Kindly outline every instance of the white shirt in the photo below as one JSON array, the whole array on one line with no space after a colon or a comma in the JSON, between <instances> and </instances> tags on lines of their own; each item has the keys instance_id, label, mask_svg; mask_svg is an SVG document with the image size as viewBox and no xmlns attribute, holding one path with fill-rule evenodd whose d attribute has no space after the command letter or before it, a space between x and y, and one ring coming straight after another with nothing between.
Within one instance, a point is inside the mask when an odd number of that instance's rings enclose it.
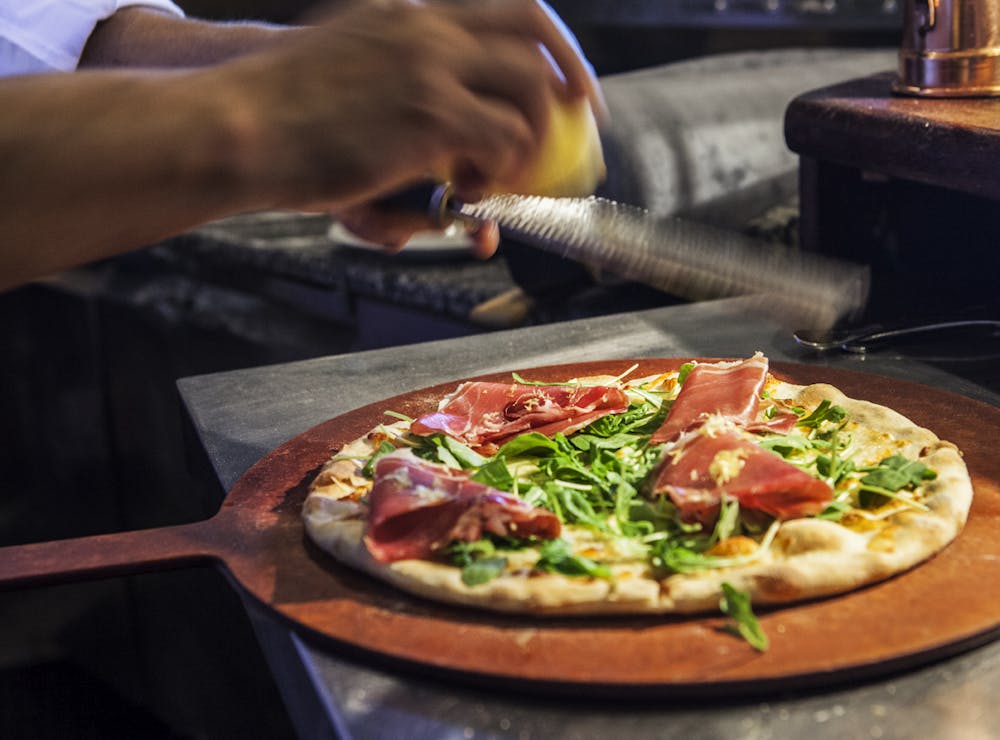
<instances>
[{"instance_id":1,"label":"white shirt","mask_svg":"<svg viewBox=\"0 0 1000 740\"><path fill-rule=\"evenodd\" d=\"M76 69L79 59L87 40L98 22L109 17L121 8L137 5L159 9L183 17L183 11L169 0L0 0L0 76L6 76L51 71L68 71Z\"/></svg>"}]
</instances>

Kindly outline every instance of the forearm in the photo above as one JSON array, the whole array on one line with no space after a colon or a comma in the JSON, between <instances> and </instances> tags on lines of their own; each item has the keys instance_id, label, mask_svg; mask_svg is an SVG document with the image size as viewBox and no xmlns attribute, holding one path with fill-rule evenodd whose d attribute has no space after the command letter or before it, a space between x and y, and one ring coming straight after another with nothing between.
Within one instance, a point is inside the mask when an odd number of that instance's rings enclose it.
<instances>
[{"instance_id":1,"label":"forearm","mask_svg":"<svg viewBox=\"0 0 1000 740\"><path fill-rule=\"evenodd\" d=\"M80 68L109 67L194 67L213 64L265 48L294 30L286 27L253 22L215 23L173 16L156 10L139 7L131 7L119 11L106 20L99 23L91 35L80 59Z\"/></svg>"},{"instance_id":2,"label":"forearm","mask_svg":"<svg viewBox=\"0 0 1000 740\"><path fill-rule=\"evenodd\" d=\"M0 161L4 161L4 176L0 180L0 229L4 236L0 257L0 290L42 275L149 244L215 217L271 205L259 184L265 180L247 164L256 134L244 121L244 102L211 86L203 74L76 73L0 80L0 97L6 114L0 118Z\"/></svg>"}]
</instances>

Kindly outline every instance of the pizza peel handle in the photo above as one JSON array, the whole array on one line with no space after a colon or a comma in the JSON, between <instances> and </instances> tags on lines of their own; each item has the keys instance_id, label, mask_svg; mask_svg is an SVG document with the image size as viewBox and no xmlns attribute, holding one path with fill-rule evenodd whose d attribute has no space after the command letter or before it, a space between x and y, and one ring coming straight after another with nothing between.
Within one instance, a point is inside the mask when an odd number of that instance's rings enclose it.
<instances>
[{"instance_id":1,"label":"pizza peel handle","mask_svg":"<svg viewBox=\"0 0 1000 740\"><path fill-rule=\"evenodd\" d=\"M190 566L223 559L225 554L213 544L220 525L219 516L207 521L161 528L90 536L0 548L0 590L55 584Z\"/></svg>"}]
</instances>

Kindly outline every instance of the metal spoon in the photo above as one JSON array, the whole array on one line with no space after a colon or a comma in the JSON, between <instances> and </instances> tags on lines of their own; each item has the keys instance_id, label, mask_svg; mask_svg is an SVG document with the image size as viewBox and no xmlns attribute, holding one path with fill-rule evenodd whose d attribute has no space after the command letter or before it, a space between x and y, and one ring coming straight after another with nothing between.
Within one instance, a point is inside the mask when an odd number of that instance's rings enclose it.
<instances>
[{"instance_id":1,"label":"metal spoon","mask_svg":"<svg viewBox=\"0 0 1000 740\"><path fill-rule=\"evenodd\" d=\"M984 328L1000 331L1000 320L962 320L931 323L888 329L880 325L873 325L842 330L835 330L818 336L806 330L795 331L793 337L797 343L819 352L838 350L864 355L873 344L883 344L899 338L945 330Z\"/></svg>"}]
</instances>

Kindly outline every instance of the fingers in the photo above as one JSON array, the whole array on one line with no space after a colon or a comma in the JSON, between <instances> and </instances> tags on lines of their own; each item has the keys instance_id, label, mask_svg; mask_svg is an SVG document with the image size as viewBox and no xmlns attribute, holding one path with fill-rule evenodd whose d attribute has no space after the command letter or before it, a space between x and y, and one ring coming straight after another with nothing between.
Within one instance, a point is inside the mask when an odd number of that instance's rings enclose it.
<instances>
[{"instance_id":1,"label":"fingers","mask_svg":"<svg viewBox=\"0 0 1000 740\"><path fill-rule=\"evenodd\" d=\"M425 217L402 213L395 213L369 205L362 205L333 214L342 226L355 235L369 242L383 246L387 252L394 253L402 250L408 241L418 232L439 228ZM471 250L473 255L480 259L488 259L496 252L500 241L500 233L497 224L490 222L484 222L470 227L467 232L472 242Z\"/></svg>"},{"instance_id":2,"label":"fingers","mask_svg":"<svg viewBox=\"0 0 1000 740\"><path fill-rule=\"evenodd\" d=\"M600 124L605 124L609 118L609 111L597 78L593 68L587 60L579 43L575 36L559 15L543 0L537 1L546 14L550 23L557 29L564 43L561 47L561 57L556 57L553 50L548 50L553 54L555 62L561 70L567 67L578 68L582 66L583 76L580 80L584 86L581 93L587 96ZM570 91L574 92L574 88L570 84Z\"/></svg>"},{"instance_id":3,"label":"fingers","mask_svg":"<svg viewBox=\"0 0 1000 740\"><path fill-rule=\"evenodd\" d=\"M512 102L527 120L536 137L540 138L546 130L552 101L554 72L542 51L536 44L505 35L485 34L479 39L484 52L471 59L460 72L465 84L476 93Z\"/></svg>"},{"instance_id":4,"label":"fingers","mask_svg":"<svg viewBox=\"0 0 1000 740\"><path fill-rule=\"evenodd\" d=\"M499 245L500 239L500 233L497 224L493 222L485 222L470 230L470 235L473 240L473 254L480 259L487 259L495 253Z\"/></svg>"},{"instance_id":5,"label":"fingers","mask_svg":"<svg viewBox=\"0 0 1000 740\"><path fill-rule=\"evenodd\" d=\"M516 174L531 161L537 149L541 136L541 131L536 130L521 109L504 99L490 95L478 95L468 91L455 94L455 101L462 101L456 107L438 112L439 120L450 138L454 153L450 172L455 189L460 198L471 200L474 192L482 191L488 183L507 179ZM547 119L548 113L539 111L534 114L537 118Z\"/></svg>"},{"instance_id":6,"label":"fingers","mask_svg":"<svg viewBox=\"0 0 1000 740\"><path fill-rule=\"evenodd\" d=\"M534 0L495 0L488 2L454 8L452 12L456 13L470 30L484 32L493 32L532 37L542 44L560 74L565 92L569 97L587 96L599 117L607 118L607 108L592 68L586 61L576 40L562 21L545 3Z\"/></svg>"},{"instance_id":7,"label":"fingers","mask_svg":"<svg viewBox=\"0 0 1000 740\"><path fill-rule=\"evenodd\" d=\"M345 209L370 201L411 182L430 176L452 180L458 195L467 201L494 182L512 180L533 161L547 131L556 96L597 91L593 76L571 41L536 0L483 0L457 5L401 0L387 0L383 3L349 3L323 26L299 33L265 51L233 62L227 69L243 93L237 101L248 109L247 120L259 120L253 128L251 172L267 206L290 208L315 201Z\"/></svg>"},{"instance_id":8,"label":"fingers","mask_svg":"<svg viewBox=\"0 0 1000 740\"><path fill-rule=\"evenodd\" d=\"M369 205L363 205L335 213L338 220L348 231L369 242L383 246L390 252L396 252L402 249L415 232L435 228L429 219L423 216L405 213L392 212Z\"/></svg>"}]
</instances>

